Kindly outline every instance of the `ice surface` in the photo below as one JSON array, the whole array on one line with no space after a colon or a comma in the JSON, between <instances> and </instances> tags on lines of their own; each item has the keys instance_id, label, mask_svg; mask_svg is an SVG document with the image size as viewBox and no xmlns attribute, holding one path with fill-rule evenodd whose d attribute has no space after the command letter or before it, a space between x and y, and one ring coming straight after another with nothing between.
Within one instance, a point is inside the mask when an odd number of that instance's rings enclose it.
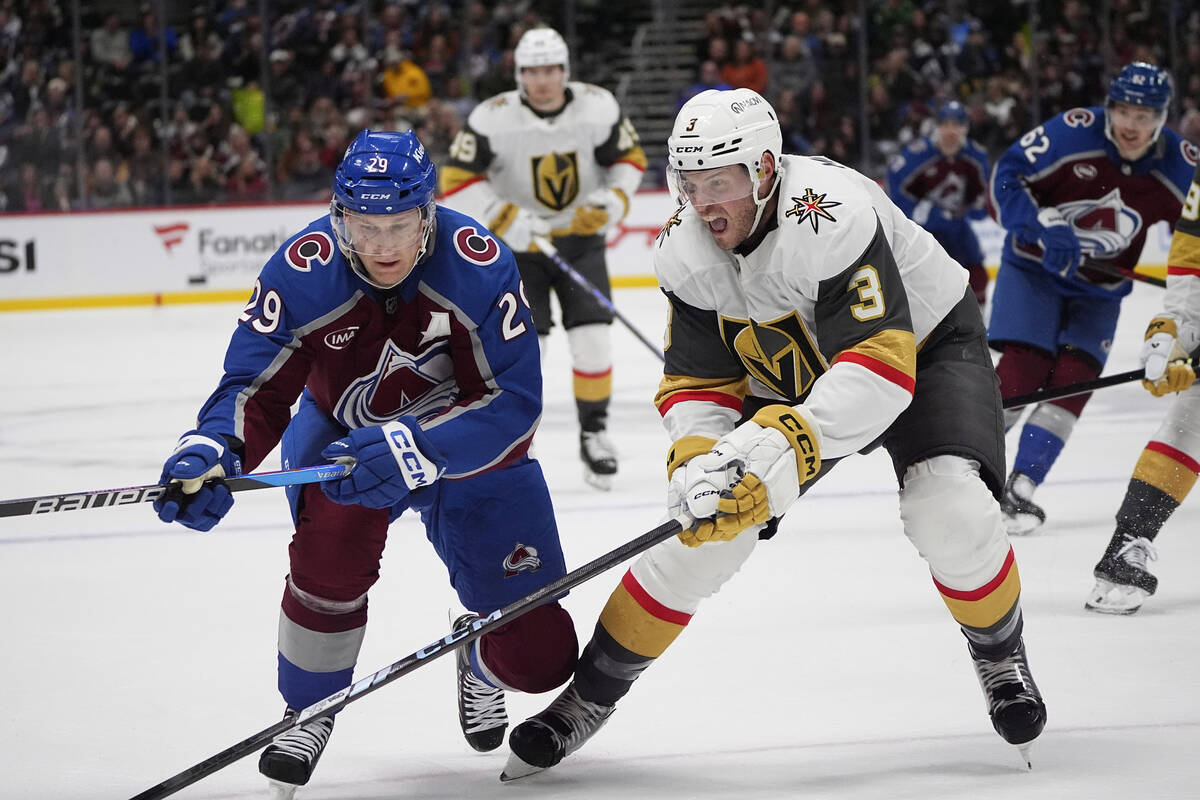
<instances>
[{"instance_id":1,"label":"ice surface","mask_svg":"<svg viewBox=\"0 0 1200 800\"><path fill-rule=\"evenodd\" d=\"M901 533L891 466L882 452L846 461L812 490L723 592L705 604L684 636L643 677L596 740L551 772L507 786L497 782L506 751L477 755L460 739L453 696L453 658L437 660L345 709L313 783L296 796L302 800L366 798L960 798L1010 800L1041 798L1193 798L1199 796L1200 673L1200 500L1190 497L1158 538L1160 590L1134 617L1103 617L1082 608L1134 462L1168 406L1132 384L1098 392L1037 499L1049 514L1042 533L1014 541L1023 580L1029 654L1049 709L1049 727L1033 749L1033 772L992 732L962 637L935 592L923 563ZM207 535L159 523L147 505L0 520L0 597L5 625L0 660L0 798L122 798L137 793L276 722L283 708L274 688L276 626L290 527L281 490L243 493L222 525ZM154 482L164 458L216 381L237 305L1 314L0 496L11 498ZM553 336L547 375L547 410L535 446L550 481L569 564L575 567L657 525L663 513L665 436L650 401L662 368L645 347L617 325L612 437L624 457L611 494L586 487L579 466L565 337ZM359 673L372 672L445 635L452 592L419 524L406 519L394 525L376 589ZM1126 305L1107 373L1134 369L1142 329L1159 304L1162 290L1139 284ZM179 793L190 798L260 798L268 795L251 756ZM575 591L567 600L584 642L621 571L614 569ZM618 290L615 302L652 339L659 339L665 305L657 291ZM550 696L510 698L510 712L518 719L543 708Z\"/></svg>"}]
</instances>

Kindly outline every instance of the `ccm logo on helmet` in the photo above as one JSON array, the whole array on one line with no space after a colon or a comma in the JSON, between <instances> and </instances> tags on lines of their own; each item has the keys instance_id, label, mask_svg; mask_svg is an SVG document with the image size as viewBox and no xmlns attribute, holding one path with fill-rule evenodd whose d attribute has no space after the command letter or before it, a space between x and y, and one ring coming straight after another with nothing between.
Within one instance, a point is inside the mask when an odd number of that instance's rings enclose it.
<instances>
[{"instance_id":1,"label":"ccm logo on helmet","mask_svg":"<svg viewBox=\"0 0 1200 800\"><path fill-rule=\"evenodd\" d=\"M703 152L703 146L683 146L676 148L676 152L681 154L686 153Z\"/></svg>"},{"instance_id":2,"label":"ccm logo on helmet","mask_svg":"<svg viewBox=\"0 0 1200 800\"><path fill-rule=\"evenodd\" d=\"M391 197L390 193L363 193L359 197L364 200L385 200Z\"/></svg>"}]
</instances>

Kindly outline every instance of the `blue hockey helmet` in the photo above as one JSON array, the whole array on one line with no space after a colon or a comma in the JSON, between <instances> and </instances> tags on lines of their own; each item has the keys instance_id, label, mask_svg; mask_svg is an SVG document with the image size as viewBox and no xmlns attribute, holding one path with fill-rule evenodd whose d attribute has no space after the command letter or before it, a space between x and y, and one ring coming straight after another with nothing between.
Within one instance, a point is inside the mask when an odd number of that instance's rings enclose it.
<instances>
[{"instance_id":1,"label":"blue hockey helmet","mask_svg":"<svg viewBox=\"0 0 1200 800\"><path fill-rule=\"evenodd\" d=\"M1172 96L1172 86L1170 76L1166 70L1145 62L1134 62L1124 66L1110 84L1108 97L1110 101L1148 107L1165 112Z\"/></svg>"},{"instance_id":2,"label":"blue hockey helmet","mask_svg":"<svg viewBox=\"0 0 1200 800\"><path fill-rule=\"evenodd\" d=\"M436 167L413 132L390 132L363 130L352 141L335 173L331 206L332 226L342 252L358 274L377 288L390 288L399 283L426 254L435 219ZM395 252L397 248L406 251L416 245L414 258L399 280L389 283L371 276L361 256L380 256ZM391 215L398 221L386 227L392 238L381 236L380 220L376 220L368 227L349 223L355 218ZM402 219L410 219L411 225L399 224ZM374 238L367 238L368 229Z\"/></svg>"},{"instance_id":3,"label":"blue hockey helmet","mask_svg":"<svg viewBox=\"0 0 1200 800\"><path fill-rule=\"evenodd\" d=\"M1145 62L1134 62L1124 66L1110 84L1105 110L1111 111L1113 103L1119 103L1153 109L1157 114L1157 121L1150 142L1157 140L1165 123L1173 90L1169 73L1164 69ZM1107 113L1105 123L1105 135L1112 141L1119 146L1113 132L1112 115Z\"/></svg>"},{"instance_id":4,"label":"blue hockey helmet","mask_svg":"<svg viewBox=\"0 0 1200 800\"><path fill-rule=\"evenodd\" d=\"M961 102L954 100L950 100L942 105L937 112L936 117L936 122L951 121L960 123L964 125L968 125L968 116L967 111Z\"/></svg>"}]
</instances>

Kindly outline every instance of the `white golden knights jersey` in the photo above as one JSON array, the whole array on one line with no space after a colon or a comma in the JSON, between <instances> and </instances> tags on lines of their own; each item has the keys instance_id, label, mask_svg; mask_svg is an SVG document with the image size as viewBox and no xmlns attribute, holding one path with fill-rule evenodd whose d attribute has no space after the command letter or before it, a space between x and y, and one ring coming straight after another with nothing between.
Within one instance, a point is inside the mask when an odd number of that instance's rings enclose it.
<instances>
[{"instance_id":1,"label":"white golden knights jersey","mask_svg":"<svg viewBox=\"0 0 1200 800\"><path fill-rule=\"evenodd\" d=\"M638 188L647 163L636 132L609 91L587 83L568 82L564 107L551 115L537 112L524 102L517 91L504 92L478 104L450 147L448 163L441 168L441 191L446 204L485 223L492 232L502 236L518 210L524 208L549 221L552 228L568 227L577 207L594 189L615 189L623 196L627 213L629 199Z\"/></svg>"},{"instance_id":2,"label":"white golden knights jersey","mask_svg":"<svg viewBox=\"0 0 1200 800\"><path fill-rule=\"evenodd\" d=\"M688 436L719 438L739 421L744 401L806 405L821 426L823 458L836 458L862 450L888 428L913 398L918 346L964 296L968 273L952 260L930 234L905 216L872 179L821 157L782 156L777 210L762 241L747 254L719 250L693 206L684 205L660 232L654 265L658 280L670 303L664 377L655 401L673 442Z\"/></svg>"}]
</instances>

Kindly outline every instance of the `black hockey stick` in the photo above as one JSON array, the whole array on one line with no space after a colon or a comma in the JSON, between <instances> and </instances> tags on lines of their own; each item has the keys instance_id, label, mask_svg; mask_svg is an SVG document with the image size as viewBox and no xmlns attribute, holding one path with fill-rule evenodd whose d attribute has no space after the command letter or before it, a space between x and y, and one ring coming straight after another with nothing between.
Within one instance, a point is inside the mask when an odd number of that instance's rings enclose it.
<instances>
[{"instance_id":1,"label":"black hockey stick","mask_svg":"<svg viewBox=\"0 0 1200 800\"><path fill-rule=\"evenodd\" d=\"M149 502L158 498L167 487L155 484L130 487L48 495L0 501L0 517L30 515ZM222 479L231 492L319 482L344 477L349 473L350 467L339 464L330 464L292 469L255 473Z\"/></svg>"},{"instance_id":2,"label":"black hockey stick","mask_svg":"<svg viewBox=\"0 0 1200 800\"><path fill-rule=\"evenodd\" d=\"M660 348L651 341L634 326L630 320L623 315L605 295L584 276L560 256L555 248L548 238L534 235L533 240L539 251L548 257L552 262L578 285L589 293L607 310L611 313L640 341L657 356L660 361L666 361Z\"/></svg>"},{"instance_id":3,"label":"black hockey stick","mask_svg":"<svg viewBox=\"0 0 1200 800\"><path fill-rule=\"evenodd\" d=\"M336 713L350 703L431 661L473 641L502 625L551 600L556 596L576 587L615 565L679 533L692 519L685 514L668 521L526 596L473 622L468 628L454 631L394 663L360 679L348 687L302 710L293 719L280 721L184 771L134 796L131 800L156 800L170 795L262 748L277 736L299 726L316 717Z\"/></svg>"},{"instance_id":4,"label":"black hockey stick","mask_svg":"<svg viewBox=\"0 0 1200 800\"><path fill-rule=\"evenodd\" d=\"M1165 289L1167 283L1164 279L1144 274L1131 270L1126 270L1104 261L1096 260L1084 260L1082 268L1090 269L1117 280L1126 279L1142 282Z\"/></svg>"},{"instance_id":5,"label":"black hockey stick","mask_svg":"<svg viewBox=\"0 0 1200 800\"><path fill-rule=\"evenodd\" d=\"M1081 394L1115 385L1131 382L1144 378L1144 369L1138 369L1054 388L1043 389L1022 395L1011 397L1003 401L1003 408L1008 409L1021 407L1032 404ZM1200 364L1192 363L1191 368L1200 376Z\"/></svg>"}]
</instances>

